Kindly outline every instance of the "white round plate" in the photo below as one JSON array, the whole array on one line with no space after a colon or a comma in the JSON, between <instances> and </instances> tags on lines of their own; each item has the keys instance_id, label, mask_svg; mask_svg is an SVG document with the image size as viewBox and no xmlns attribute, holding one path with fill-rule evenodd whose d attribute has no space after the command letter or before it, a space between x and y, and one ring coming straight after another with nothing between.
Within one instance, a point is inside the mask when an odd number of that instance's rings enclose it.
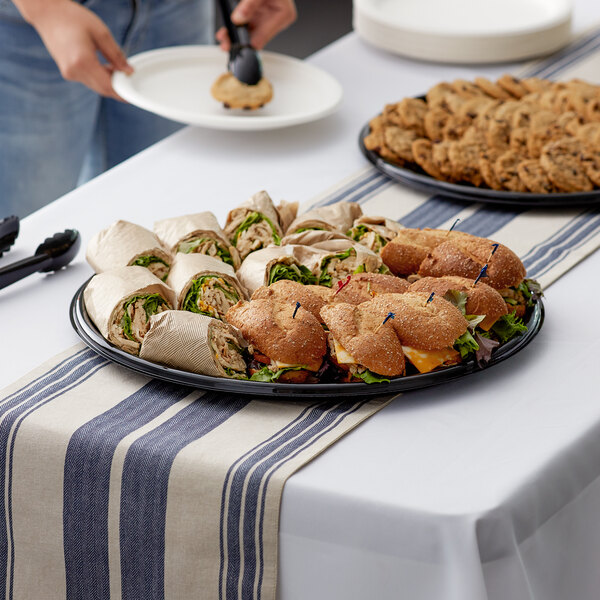
<instances>
[{"instance_id":1,"label":"white round plate","mask_svg":"<svg viewBox=\"0 0 600 600\"><path fill-rule=\"evenodd\" d=\"M354 0L354 28L361 37L370 43L385 50L418 59L449 63L485 63L520 60L550 53L566 45L571 39L572 0L451 0Z\"/></svg>"},{"instance_id":2,"label":"white round plate","mask_svg":"<svg viewBox=\"0 0 600 600\"><path fill-rule=\"evenodd\" d=\"M262 130L280 128L316 120L331 114L340 106L343 93L340 84L326 72L295 58L264 51L260 52L264 74L272 83L274 92L272 101L263 107L254 111L226 109L210 95L211 84L227 69L227 54L215 46L179 46L148 51L128 58L135 71L130 77L118 71L113 76L113 85L116 92L127 101L139 107L162 116L183 123L217 129L238 130Z\"/></svg>"}]
</instances>

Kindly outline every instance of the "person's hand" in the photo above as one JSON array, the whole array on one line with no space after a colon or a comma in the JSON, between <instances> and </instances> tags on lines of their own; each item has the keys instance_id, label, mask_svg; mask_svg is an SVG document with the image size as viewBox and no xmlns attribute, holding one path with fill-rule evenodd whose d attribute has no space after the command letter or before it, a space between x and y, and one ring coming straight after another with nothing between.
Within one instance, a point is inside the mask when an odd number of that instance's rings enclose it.
<instances>
[{"instance_id":1,"label":"person's hand","mask_svg":"<svg viewBox=\"0 0 600 600\"><path fill-rule=\"evenodd\" d=\"M294 0L241 0L231 14L232 22L236 25L247 25L250 33L250 41L253 47L261 50L268 41L296 20L297 14ZM230 41L226 30L223 26L216 34L216 38L223 50L230 51Z\"/></svg>"},{"instance_id":2,"label":"person's hand","mask_svg":"<svg viewBox=\"0 0 600 600\"><path fill-rule=\"evenodd\" d=\"M121 100L112 87L111 76L116 69L129 74L133 72L124 54L104 22L91 11L77 3L70 0L47 2L46 8L35 11L25 17L37 31L57 65L64 79L82 83L99 94ZM107 60L106 64L101 63L98 57L98 52Z\"/></svg>"}]
</instances>

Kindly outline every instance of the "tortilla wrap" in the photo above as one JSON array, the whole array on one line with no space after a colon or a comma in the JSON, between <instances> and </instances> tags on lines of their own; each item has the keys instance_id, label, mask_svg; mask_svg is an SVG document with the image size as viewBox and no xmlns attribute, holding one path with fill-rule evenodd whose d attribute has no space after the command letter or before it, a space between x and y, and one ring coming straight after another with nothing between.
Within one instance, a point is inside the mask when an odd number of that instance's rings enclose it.
<instances>
[{"instance_id":1,"label":"tortilla wrap","mask_svg":"<svg viewBox=\"0 0 600 600\"><path fill-rule=\"evenodd\" d=\"M126 352L133 354L138 354L141 342L149 326L149 316L154 313L173 309L175 305L175 295L173 290L152 274L148 269L138 266L127 266L94 275L84 290L84 300L87 312L103 337ZM127 323L130 327L130 337L126 332ZM151 302L146 304L150 296Z\"/></svg>"},{"instance_id":2,"label":"tortilla wrap","mask_svg":"<svg viewBox=\"0 0 600 600\"><path fill-rule=\"evenodd\" d=\"M187 253L191 252L210 255L231 265L235 270L239 267L240 259L236 249L232 247L227 236L220 226L213 213L207 211L199 213L161 220L154 224L154 231L163 244L173 255L178 252Z\"/></svg>"},{"instance_id":3,"label":"tortilla wrap","mask_svg":"<svg viewBox=\"0 0 600 600\"><path fill-rule=\"evenodd\" d=\"M355 241L377 253L390 241L395 238L397 234L404 227L397 222L385 217L371 216L364 215L355 220L352 226L346 233Z\"/></svg>"},{"instance_id":4,"label":"tortilla wrap","mask_svg":"<svg viewBox=\"0 0 600 600\"><path fill-rule=\"evenodd\" d=\"M224 262L206 255L198 254L187 254L177 253L167 283L172 288L176 295L177 309L200 313L215 318L222 319L229 308L241 300L246 299L246 294L235 275L233 268Z\"/></svg>"},{"instance_id":5,"label":"tortilla wrap","mask_svg":"<svg viewBox=\"0 0 600 600\"><path fill-rule=\"evenodd\" d=\"M322 229L328 231L337 231L345 234L351 227L354 221L362 215L362 210L359 204L352 202L347 202L343 201L329 205L312 209L298 216L290 225L286 231L286 235L297 233L299 229Z\"/></svg>"},{"instance_id":6,"label":"tortilla wrap","mask_svg":"<svg viewBox=\"0 0 600 600\"><path fill-rule=\"evenodd\" d=\"M86 251L86 259L97 274L102 272L120 267L137 264L147 268L162 281L166 280L173 257L166 251L155 234L142 226L123 220L119 220L97 233L89 242Z\"/></svg>"},{"instance_id":7,"label":"tortilla wrap","mask_svg":"<svg viewBox=\"0 0 600 600\"><path fill-rule=\"evenodd\" d=\"M150 327L141 345L140 357L149 361L163 364L176 369L211 376L233 378L246 378L246 365L243 355L243 350L247 345L239 332L235 327L213 318L185 311L169 311L150 317Z\"/></svg>"}]
</instances>

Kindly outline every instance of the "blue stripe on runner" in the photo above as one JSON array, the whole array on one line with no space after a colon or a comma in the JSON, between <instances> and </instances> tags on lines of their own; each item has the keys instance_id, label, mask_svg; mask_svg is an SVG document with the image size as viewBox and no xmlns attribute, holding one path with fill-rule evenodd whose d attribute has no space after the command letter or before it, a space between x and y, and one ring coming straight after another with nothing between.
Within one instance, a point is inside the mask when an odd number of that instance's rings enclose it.
<instances>
[{"instance_id":1,"label":"blue stripe on runner","mask_svg":"<svg viewBox=\"0 0 600 600\"><path fill-rule=\"evenodd\" d=\"M243 487L248 472L259 460L283 447L288 443L312 428L322 417L331 418L328 414L332 405L329 401L317 406L307 414L283 435L271 442L262 446L237 465L236 469L231 479L229 502L225 519L225 524L227 544L227 563L225 577L225 588L223 597L228 600L237 599L239 574L241 569L241 554L240 543L246 539L240 537L239 526L241 517L244 494ZM254 550L254 540L252 539L250 548L244 550L244 556ZM339 410L342 405L341 403L332 410Z\"/></svg>"},{"instance_id":2,"label":"blue stripe on runner","mask_svg":"<svg viewBox=\"0 0 600 600\"><path fill-rule=\"evenodd\" d=\"M30 395L39 392L44 386L48 385L64 375L76 364L80 364L83 354L83 359L92 358L95 354L86 348L66 358L55 366L50 371L46 372L11 394L0 401L0 415L11 407L6 406L7 401L16 399L16 403ZM15 406L14 402L9 406Z\"/></svg>"},{"instance_id":3,"label":"blue stripe on runner","mask_svg":"<svg viewBox=\"0 0 600 600\"><path fill-rule=\"evenodd\" d=\"M539 245L537 251L529 255L523 262L527 270L536 268L536 263L542 262L547 254L558 245L568 242L569 238L588 222L596 214L588 212L578 216L568 223L567 227L563 227L559 236L553 235L549 237L546 243Z\"/></svg>"},{"instance_id":4,"label":"blue stripe on runner","mask_svg":"<svg viewBox=\"0 0 600 600\"><path fill-rule=\"evenodd\" d=\"M178 453L189 444L201 438L222 424L251 402L237 395L227 396L221 393L209 392L152 431L133 442L127 453L123 468L120 515L121 562L122 600L158 600L164 598L164 579L165 525L169 476L173 462Z\"/></svg>"},{"instance_id":5,"label":"blue stripe on runner","mask_svg":"<svg viewBox=\"0 0 600 600\"><path fill-rule=\"evenodd\" d=\"M554 54L546 60L533 66L530 70L526 72L526 77L540 76L545 70L553 67L559 65L564 58L574 55L576 53L596 38L599 34L598 30L594 30L593 32Z\"/></svg>"},{"instance_id":6,"label":"blue stripe on runner","mask_svg":"<svg viewBox=\"0 0 600 600\"><path fill-rule=\"evenodd\" d=\"M595 40L593 44L586 48L584 52L579 53L573 56L567 61L553 69L546 71L544 75L547 78L557 74L587 57L600 47L600 41Z\"/></svg>"},{"instance_id":7,"label":"blue stripe on runner","mask_svg":"<svg viewBox=\"0 0 600 600\"><path fill-rule=\"evenodd\" d=\"M300 447L291 455L286 458L273 469L268 475L264 483L260 504L260 515L258 527L259 535L259 566L257 594L257 600L260 600L262 593L261 591L264 571L263 538L262 532L263 532L267 488L270 480L274 473L286 463L293 459L301 452L312 445L329 432L339 425L342 421L368 403L368 399L358 402L354 407L339 415L337 419L328 427L302 447Z\"/></svg>"},{"instance_id":8,"label":"blue stripe on runner","mask_svg":"<svg viewBox=\"0 0 600 600\"><path fill-rule=\"evenodd\" d=\"M223 597L223 581L225 558L225 512L226 498L232 473L240 463L254 452L275 440L286 433L304 419L307 413L318 406L322 406L323 402L318 402L308 406L293 420L266 440L265 440L250 450L245 453L234 462L228 470L225 479L223 487L220 515L220 562L219 585L219 598Z\"/></svg>"},{"instance_id":9,"label":"blue stripe on runner","mask_svg":"<svg viewBox=\"0 0 600 600\"><path fill-rule=\"evenodd\" d=\"M227 600L238 598L238 588L241 566L241 553L244 553L245 572L242 581L242 598L251 598L256 566L255 528L258 505L258 495L261 481L266 470L320 433L339 416L354 406L355 402L345 401L332 408L330 403L317 407L279 439L271 443L265 445L239 465L231 480L231 488L227 518L227 542L228 558L225 593ZM243 513L243 524L241 537L239 525Z\"/></svg>"},{"instance_id":10,"label":"blue stripe on runner","mask_svg":"<svg viewBox=\"0 0 600 600\"><path fill-rule=\"evenodd\" d=\"M531 271L530 277L539 277L549 270L549 269L558 258L563 259L570 254L573 249L578 246L592 236L597 234L600 227L600 215L596 215L592 221L586 219L585 223L587 226L580 228L578 232L566 243L561 246L555 246L542 262L538 263Z\"/></svg>"},{"instance_id":11,"label":"blue stripe on runner","mask_svg":"<svg viewBox=\"0 0 600 600\"><path fill-rule=\"evenodd\" d=\"M440 195L435 195L428 199L416 208L398 219L403 226L409 228L436 228L460 212L466 207L472 204L471 202L465 202L448 198Z\"/></svg>"},{"instance_id":12,"label":"blue stripe on runner","mask_svg":"<svg viewBox=\"0 0 600 600\"><path fill-rule=\"evenodd\" d=\"M322 203L318 206L324 206L333 204L340 201L357 201L364 196L378 189L382 186L389 183L389 179L380 173L376 173L375 175L369 177L364 181Z\"/></svg>"},{"instance_id":13,"label":"blue stripe on runner","mask_svg":"<svg viewBox=\"0 0 600 600\"><path fill-rule=\"evenodd\" d=\"M108 536L108 512L110 475L114 453L120 442L128 435L145 425L190 394L191 390L182 386L177 386L156 380L152 380L110 409L81 426L72 436L67 449L65 458L63 503L63 528L67 599L91 599L98 600L110 598Z\"/></svg>"},{"instance_id":14,"label":"blue stripe on runner","mask_svg":"<svg viewBox=\"0 0 600 600\"><path fill-rule=\"evenodd\" d=\"M73 389L91 377L97 372L108 364L106 360L90 352L93 358L79 364L72 373L36 396L24 402L4 418L0 426L0 464L6 466L0 475L0 489L7 489L6 496L6 513L4 503L0 503L0 519L8 523L7 532L4 528L0 534L0 555L3 559L0 565L0 581L5 579L7 572L7 551L10 546L11 563L8 598L12 599L13 595L14 567L14 554L12 514L12 472L14 445L19 428L25 418L38 409ZM5 588L1 586L0 599L5 597ZM5 473L7 473L7 486L5 482ZM10 439L10 448L7 447Z\"/></svg>"},{"instance_id":15,"label":"blue stripe on runner","mask_svg":"<svg viewBox=\"0 0 600 600\"><path fill-rule=\"evenodd\" d=\"M455 228L456 230L466 232L476 236L487 238L510 222L522 213L522 210L515 211L501 210L489 208L481 208L470 216L459 222Z\"/></svg>"}]
</instances>

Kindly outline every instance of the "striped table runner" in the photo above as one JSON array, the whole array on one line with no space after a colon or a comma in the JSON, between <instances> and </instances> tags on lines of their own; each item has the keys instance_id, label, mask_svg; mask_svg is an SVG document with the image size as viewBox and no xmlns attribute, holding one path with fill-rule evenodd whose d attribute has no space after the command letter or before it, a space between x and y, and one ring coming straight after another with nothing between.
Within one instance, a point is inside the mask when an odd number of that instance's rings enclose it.
<instances>
[{"instance_id":1,"label":"striped table runner","mask_svg":"<svg viewBox=\"0 0 600 600\"><path fill-rule=\"evenodd\" d=\"M371 166L367 166L308 203L305 208L328 205L342 200L361 203L364 214L383 215L395 219L408 228L449 228L460 218L454 229L484 237L489 237L512 248L524 262L528 276L538 280L545 288L600 246L600 208L533 209L507 210L483 204L450 199L440 195L430 196L395 183ZM579 78L600 84L600 29L594 29L569 47L548 59L529 65L522 71L521 76L538 76L557 80Z\"/></svg>"},{"instance_id":2,"label":"striped table runner","mask_svg":"<svg viewBox=\"0 0 600 600\"><path fill-rule=\"evenodd\" d=\"M0 528L0 574L6 585L0 588L0 598L97 600L121 598L125 600L183 599L275 599L279 505L284 482L292 473L370 415L389 403L390 398L373 400L291 401L262 399L196 390L142 377L106 361L88 349L78 347L60 355L1 394L0 415L0 484L5 492L0 512L6 526Z\"/></svg>"},{"instance_id":3,"label":"striped table runner","mask_svg":"<svg viewBox=\"0 0 600 600\"><path fill-rule=\"evenodd\" d=\"M0 485L5 492L0 505L0 580L0 599L147 600L204 598L208 600L274 600L276 595L278 522L281 493L287 477L391 400L288 401L261 399L195 390L145 378L112 364L78 344L0 393ZM529 275L547 286L599 246L600 216L599 210L505 211L476 204L425 196L394 184L369 166L308 204L321 206L340 200L360 201L366 213L392 216L408 227L448 227L459 217L458 229L499 240L515 250L524 259ZM595 31L552 58L528 67L528 75L598 80L600 31Z\"/></svg>"}]
</instances>

